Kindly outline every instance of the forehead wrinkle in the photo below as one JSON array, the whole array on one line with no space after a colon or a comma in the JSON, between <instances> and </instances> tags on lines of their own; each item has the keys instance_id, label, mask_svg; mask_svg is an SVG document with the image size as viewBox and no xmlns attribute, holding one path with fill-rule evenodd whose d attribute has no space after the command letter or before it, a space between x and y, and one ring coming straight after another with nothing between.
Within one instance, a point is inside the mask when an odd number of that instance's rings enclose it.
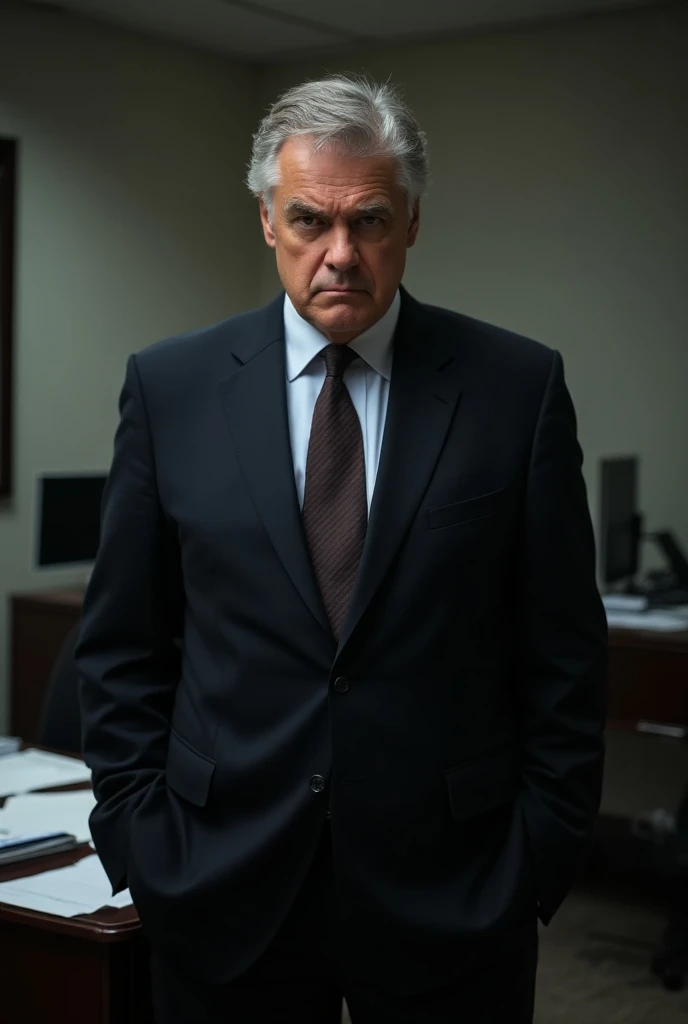
<instances>
[{"instance_id":1,"label":"forehead wrinkle","mask_svg":"<svg viewBox=\"0 0 688 1024\"><path fill-rule=\"evenodd\" d=\"M322 177L304 173L290 175L292 187L326 191L337 191L341 190L354 191L362 191L374 189L389 191L393 184L385 174L373 175L364 175L354 178L350 175L329 175Z\"/></svg>"},{"instance_id":2,"label":"forehead wrinkle","mask_svg":"<svg viewBox=\"0 0 688 1024\"><path fill-rule=\"evenodd\" d=\"M348 176L357 175L395 175L397 164L393 157L381 154L376 156L360 157L338 152L336 148L313 149L305 140L296 138L287 141L280 152L279 161L282 168L304 173Z\"/></svg>"},{"instance_id":3,"label":"forehead wrinkle","mask_svg":"<svg viewBox=\"0 0 688 1024\"><path fill-rule=\"evenodd\" d=\"M303 163L285 161L281 166L281 181L283 185L292 182L305 186L320 188L383 187L390 187L397 181L393 167L341 167L337 166L319 167Z\"/></svg>"}]
</instances>

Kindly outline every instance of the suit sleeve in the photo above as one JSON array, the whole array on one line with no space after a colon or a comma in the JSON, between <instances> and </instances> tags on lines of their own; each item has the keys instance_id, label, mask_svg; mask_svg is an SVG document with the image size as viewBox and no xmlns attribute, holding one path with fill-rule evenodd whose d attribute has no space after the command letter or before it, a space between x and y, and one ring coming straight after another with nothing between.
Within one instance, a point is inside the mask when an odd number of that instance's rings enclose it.
<instances>
[{"instance_id":1,"label":"suit sleeve","mask_svg":"<svg viewBox=\"0 0 688 1024\"><path fill-rule=\"evenodd\" d=\"M174 534L161 509L156 480L153 449L136 359L131 356L120 400L120 422L116 435L112 465L104 495L100 547L86 596L76 661L81 683L83 754L92 772L97 805L90 822L94 841L115 891L126 887L127 839L130 816L151 788L164 778L170 718L180 671L180 653L173 640L178 631L180 602L179 555Z\"/></svg>"},{"instance_id":2,"label":"suit sleeve","mask_svg":"<svg viewBox=\"0 0 688 1024\"><path fill-rule=\"evenodd\" d=\"M594 541L582 471L582 454L578 441L574 408L565 383L561 356L554 354L534 437L527 486L521 567L521 659L520 682L525 789L523 804L536 872L541 919L547 924L568 891L599 807L604 753L605 681L607 640L606 618L596 585Z\"/></svg>"}]
</instances>

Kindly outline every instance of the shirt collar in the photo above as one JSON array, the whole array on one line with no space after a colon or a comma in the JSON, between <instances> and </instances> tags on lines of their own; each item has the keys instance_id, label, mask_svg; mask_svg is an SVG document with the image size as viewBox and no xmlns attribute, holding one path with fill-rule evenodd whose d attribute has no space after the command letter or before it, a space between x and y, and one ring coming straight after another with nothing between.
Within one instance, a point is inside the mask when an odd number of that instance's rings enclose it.
<instances>
[{"instance_id":1,"label":"shirt collar","mask_svg":"<svg viewBox=\"0 0 688 1024\"><path fill-rule=\"evenodd\" d=\"M302 374L307 367L329 342L319 331L299 315L289 297L285 293L284 308L284 321L286 352L287 377L290 382ZM393 338L400 312L400 294L398 290L391 304L384 316L367 330L350 342L350 346L370 367L387 380L391 379L393 347Z\"/></svg>"}]
</instances>

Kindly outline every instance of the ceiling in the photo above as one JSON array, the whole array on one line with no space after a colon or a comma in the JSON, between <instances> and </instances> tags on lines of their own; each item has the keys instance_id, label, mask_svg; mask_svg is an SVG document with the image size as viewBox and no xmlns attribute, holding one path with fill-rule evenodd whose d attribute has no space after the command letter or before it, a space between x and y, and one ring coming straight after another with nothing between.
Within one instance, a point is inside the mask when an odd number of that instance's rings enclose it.
<instances>
[{"instance_id":1,"label":"ceiling","mask_svg":"<svg viewBox=\"0 0 688 1024\"><path fill-rule=\"evenodd\" d=\"M344 51L353 44L358 48L433 37L536 19L553 18L638 6L630 0L348 0L344 3L324 3L320 0L153 0L24 0L42 6L55 6L85 17L197 46L249 61L274 61L321 52Z\"/></svg>"}]
</instances>

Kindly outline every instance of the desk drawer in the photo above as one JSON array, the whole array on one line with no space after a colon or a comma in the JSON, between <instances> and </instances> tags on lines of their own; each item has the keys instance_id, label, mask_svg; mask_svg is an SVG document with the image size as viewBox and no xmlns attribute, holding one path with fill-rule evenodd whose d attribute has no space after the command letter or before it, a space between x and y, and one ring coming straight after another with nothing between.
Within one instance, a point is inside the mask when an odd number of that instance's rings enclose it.
<instances>
[{"instance_id":1,"label":"desk drawer","mask_svg":"<svg viewBox=\"0 0 688 1024\"><path fill-rule=\"evenodd\" d=\"M608 718L611 725L626 725L632 728L640 720L677 725L688 726L688 655L678 650L647 648L631 646L611 646L609 653L607 682L608 688Z\"/></svg>"}]
</instances>

